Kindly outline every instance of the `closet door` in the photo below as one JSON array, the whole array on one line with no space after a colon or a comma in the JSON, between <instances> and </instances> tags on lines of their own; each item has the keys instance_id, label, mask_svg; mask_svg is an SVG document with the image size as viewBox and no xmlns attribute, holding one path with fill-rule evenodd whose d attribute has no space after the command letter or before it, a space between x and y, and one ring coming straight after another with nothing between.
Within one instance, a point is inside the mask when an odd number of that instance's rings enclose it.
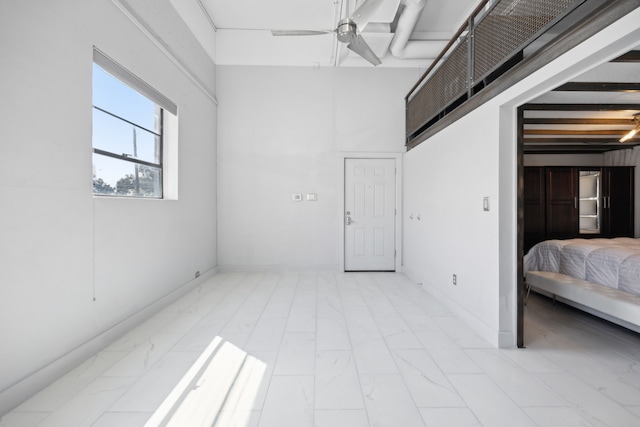
<instances>
[{"instance_id":1,"label":"closet door","mask_svg":"<svg viewBox=\"0 0 640 427\"><path fill-rule=\"evenodd\" d=\"M604 192L603 190L604 201L603 205L605 232L609 237L634 236L634 167L608 167L604 169Z\"/></svg>"},{"instance_id":2,"label":"closet door","mask_svg":"<svg viewBox=\"0 0 640 427\"><path fill-rule=\"evenodd\" d=\"M525 253L535 244L545 239L546 226L545 219L545 171L544 167L524 167L524 174L523 202L524 214L524 236L523 249Z\"/></svg>"},{"instance_id":3,"label":"closet door","mask_svg":"<svg viewBox=\"0 0 640 427\"><path fill-rule=\"evenodd\" d=\"M578 224L578 169L574 167L546 167L546 237L551 239L556 238L567 238L574 237L579 233Z\"/></svg>"}]
</instances>

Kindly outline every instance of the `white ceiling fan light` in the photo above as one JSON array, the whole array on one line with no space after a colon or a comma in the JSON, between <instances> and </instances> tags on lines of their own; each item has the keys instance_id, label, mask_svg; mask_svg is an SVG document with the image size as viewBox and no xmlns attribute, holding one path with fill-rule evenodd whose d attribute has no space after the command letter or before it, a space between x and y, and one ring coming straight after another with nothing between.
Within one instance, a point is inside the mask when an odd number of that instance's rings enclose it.
<instances>
[{"instance_id":1,"label":"white ceiling fan light","mask_svg":"<svg viewBox=\"0 0 640 427\"><path fill-rule=\"evenodd\" d=\"M382 63L376 54L371 48L360 34L362 29L366 27L376 10L383 4L384 0L365 0L352 14L350 17L340 20L335 30L271 30L273 36L303 36L336 33L338 41L346 44L348 49L356 53L375 66Z\"/></svg>"}]
</instances>

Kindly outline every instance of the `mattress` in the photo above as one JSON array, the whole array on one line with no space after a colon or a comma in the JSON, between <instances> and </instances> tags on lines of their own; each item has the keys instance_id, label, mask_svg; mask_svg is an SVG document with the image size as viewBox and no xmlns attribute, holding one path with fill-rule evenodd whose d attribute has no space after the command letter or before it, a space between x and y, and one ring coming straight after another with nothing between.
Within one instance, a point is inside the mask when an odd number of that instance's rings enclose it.
<instances>
[{"instance_id":1,"label":"mattress","mask_svg":"<svg viewBox=\"0 0 640 427\"><path fill-rule=\"evenodd\" d=\"M564 240L548 240L537 244L524 256L524 272L531 271L544 271L563 274L611 288L625 291L633 294L640 295L640 239L628 238L621 238L605 239L601 238L587 239L576 238Z\"/></svg>"}]
</instances>

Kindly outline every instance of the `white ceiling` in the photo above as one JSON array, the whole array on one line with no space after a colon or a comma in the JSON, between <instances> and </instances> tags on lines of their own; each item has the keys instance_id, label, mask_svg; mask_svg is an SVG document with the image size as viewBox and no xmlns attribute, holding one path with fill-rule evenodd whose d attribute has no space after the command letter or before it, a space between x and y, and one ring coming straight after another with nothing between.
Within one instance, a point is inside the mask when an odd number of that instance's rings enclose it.
<instances>
[{"instance_id":1,"label":"white ceiling","mask_svg":"<svg viewBox=\"0 0 640 427\"><path fill-rule=\"evenodd\" d=\"M247 65L333 67L374 67L369 63L349 50L337 40L335 33L313 36L275 37L270 30L334 30L342 17L351 15L363 0L246 0L239 2L224 0L169 0L206 50L218 65ZM380 67L410 67L424 71L483 0L427 0L409 40L414 45L424 45L426 40L431 49L418 59L403 59L393 56L387 47L396 30L397 21L406 4L413 6L423 0L384 0L369 23L362 31L362 36L382 60ZM640 104L640 91L549 91L532 102L544 104ZM640 62L626 63L606 63L574 79L575 82L639 82ZM524 125L524 131L542 129L548 133L537 138L556 138L567 139L566 135L553 135L554 129L563 131L576 130L577 144L584 144L585 139L599 138L599 135L585 135L584 131L600 129L622 133L633 127L633 123L623 125L559 124ZM525 110L525 118L572 118L597 119L632 118L639 110L613 109L606 111L571 111L569 107L545 111ZM609 139L616 144L618 136L610 135Z\"/></svg>"},{"instance_id":2,"label":"white ceiling","mask_svg":"<svg viewBox=\"0 0 640 427\"><path fill-rule=\"evenodd\" d=\"M363 0L246 0L239 2L224 0L170 0L218 65L285 65L308 66L372 66L336 40L335 34L307 36L274 37L270 30L334 30L340 18L350 14ZM420 0L384 0L368 26L363 31L362 35L382 60L381 67L407 67L426 68L482 0L427 0L410 40L433 40L432 47L423 57L415 59L400 59L393 56L386 47L392 38L395 27L394 21L404 2L415 3ZM393 24L386 31L373 23ZM211 43L211 37L215 37L215 43Z\"/></svg>"}]
</instances>

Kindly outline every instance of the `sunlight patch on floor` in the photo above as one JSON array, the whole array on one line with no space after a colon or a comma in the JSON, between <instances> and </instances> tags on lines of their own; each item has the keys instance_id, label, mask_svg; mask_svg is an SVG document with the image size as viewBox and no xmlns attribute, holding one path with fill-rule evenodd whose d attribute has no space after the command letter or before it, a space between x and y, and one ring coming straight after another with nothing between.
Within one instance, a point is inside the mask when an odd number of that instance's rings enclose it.
<instances>
[{"instance_id":1,"label":"sunlight patch on floor","mask_svg":"<svg viewBox=\"0 0 640 427\"><path fill-rule=\"evenodd\" d=\"M246 427L249 421L254 402L266 369L266 364L252 356L248 355L245 351L217 336L208 346L178 383L145 425L145 427L200 427L223 426Z\"/></svg>"}]
</instances>

